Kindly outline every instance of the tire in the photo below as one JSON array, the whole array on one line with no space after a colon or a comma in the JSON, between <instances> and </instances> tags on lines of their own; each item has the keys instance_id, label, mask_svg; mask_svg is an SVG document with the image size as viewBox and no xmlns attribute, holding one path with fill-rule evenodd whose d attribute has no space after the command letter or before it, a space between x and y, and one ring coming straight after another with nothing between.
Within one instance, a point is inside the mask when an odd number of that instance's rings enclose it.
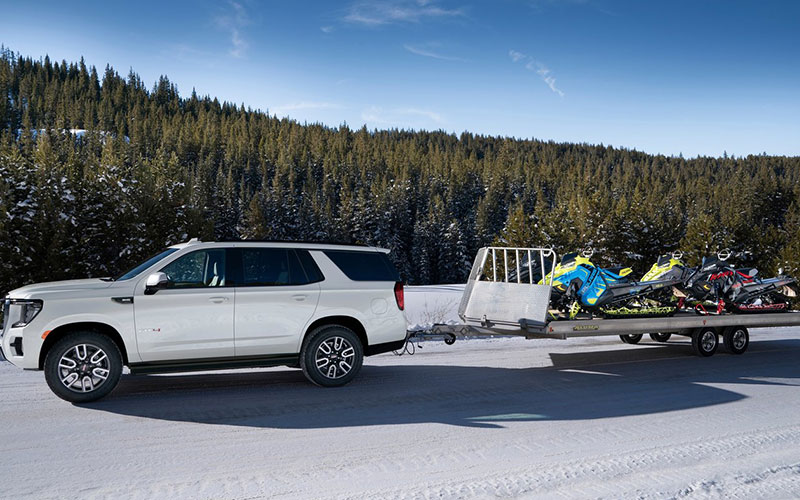
<instances>
[{"instance_id":1,"label":"tire","mask_svg":"<svg viewBox=\"0 0 800 500\"><path fill-rule=\"evenodd\" d=\"M718 347L719 341L718 335L715 329L711 328L701 328L694 331L692 335L692 346L696 354L703 357L710 357L715 353Z\"/></svg>"},{"instance_id":2,"label":"tire","mask_svg":"<svg viewBox=\"0 0 800 500\"><path fill-rule=\"evenodd\" d=\"M620 339L621 339L623 343L630 344L638 344L642 338L644 336L641 334L631 334L627 335L620 335Z\"/></svg>"},{"instance_id":3,"label":"tire","mask_svg":"<svg viewBox=\"0 0 800 500\"><path fill-rule=\"evenodd\" d=\"M72 332L56 342L47 353L44 364L45 377L49 387L58 397L72 403L86 403L98 400L112 392L120 380L123 365L122 356L116 343L106 336L95 331Z\"/></svg>"},{"instance_id":4,"label":"tire","mask_svg":"<svg viewBox=\"0 0 800 500\"><path fill-rule=\"evenodd\" d=\"M733 354L743 354L747 349L749 345L749 333L747 328L732 326L726 328L723 333L723 342L727 351Z\"/></svg>"},{"instance_id":5,"label":"tire","mask_svg":"<svg viewBox=\"0 0 800 500\"><path fill-rule=\"evenodd\" d=\"M300 364L304 374L308 380L317 385L325 387L332 387L343 386L352 380L359 372L363 364L363 346L357 335L351 330L345 327L337 325L327 325L318 328L311 332L304 343L300 355Z\"/></svg>"},{"instance_id":6,"label":"tire","mask_svg":"<svg viewBox=\"0 0 800 500\"><path fill-rule=\"evenodd\" d=\"M651 333L649 335L652 340L658 342L665 343L671 338L671 334L669 333Z\"/></svg>"}]
</instances>

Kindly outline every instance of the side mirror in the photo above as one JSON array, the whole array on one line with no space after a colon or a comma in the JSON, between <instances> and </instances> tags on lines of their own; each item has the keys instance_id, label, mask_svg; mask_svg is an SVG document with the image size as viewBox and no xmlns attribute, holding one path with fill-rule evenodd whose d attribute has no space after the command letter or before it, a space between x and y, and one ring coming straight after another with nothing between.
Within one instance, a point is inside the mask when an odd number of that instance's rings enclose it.
<instances>
[{"instance_id":1,"label":"side mirror","mask_svg":"<svg viewBox=\"0 0 800 500\"><path fill-rule=\"evenodd\" d=\"M154 294L158 291L166 288L169 282L168 276L162 272L158 272L152 274L147 277L145 287L145 294L150 295Z\"/></svg>"}]
</instances>

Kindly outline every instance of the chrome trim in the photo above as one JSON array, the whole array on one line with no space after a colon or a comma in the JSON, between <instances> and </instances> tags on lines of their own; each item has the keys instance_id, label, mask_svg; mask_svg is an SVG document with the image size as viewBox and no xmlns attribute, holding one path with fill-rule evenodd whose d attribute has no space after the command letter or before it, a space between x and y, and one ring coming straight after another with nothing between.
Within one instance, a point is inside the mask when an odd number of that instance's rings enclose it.
<instances>
[{"instance_id":1,"label":"chrome trim","mask_svg":"<svg viewBox=\"0 0 800 500\"><path fill-rule=\"evenodd\" d=\"M9 317L11 300L8 298L3 299L2 314L2 324L0 324L0 340L1 342L4 337L9 323L8 318Z\"/></svg>"}]
</instances>

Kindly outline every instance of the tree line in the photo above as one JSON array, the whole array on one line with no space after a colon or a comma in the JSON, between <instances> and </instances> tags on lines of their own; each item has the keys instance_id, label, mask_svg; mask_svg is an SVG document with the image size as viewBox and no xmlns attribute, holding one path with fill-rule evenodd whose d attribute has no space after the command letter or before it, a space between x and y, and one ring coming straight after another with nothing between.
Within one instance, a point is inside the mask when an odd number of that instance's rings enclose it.
<instances>
[{"instance_id":1,"label":"tree line","mask_svg":"<svg viewBox=\"0 0 800 500\"><path fill-rule=\"evenodd\" d=\"M176 86L163 76L150 88L132 71L123 77L108 65L101 73L84 62L36 60L1 49L0 62L0 292L34 281L115 275L164 247L196 236L204 240L242 238L337 241L387 247L405 280L413 284L464 282L477 248L490 244L554 247L560 253L593 246L597 264L628 264L641 273L662 253L681 248L690 264L724 247L745 253L736 262L759 267L763 273L785 272L800 274L800 157L761 156L684 159L604 146L432 131L355 129L301 123L207 96L181 97Z\"/></svg>"}]
</instances>

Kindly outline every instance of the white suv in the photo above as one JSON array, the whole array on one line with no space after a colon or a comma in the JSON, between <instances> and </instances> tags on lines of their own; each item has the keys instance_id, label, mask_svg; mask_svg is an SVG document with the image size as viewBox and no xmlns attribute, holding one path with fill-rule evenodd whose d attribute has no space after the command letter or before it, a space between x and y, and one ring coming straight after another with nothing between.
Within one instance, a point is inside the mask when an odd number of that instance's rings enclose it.
<instances>
[{"instance_id":1,"label":"white suv","mask_svg":"<svg viewBox=\"0 0 800 500\"><path fill-rule=\"evenodd\" d=\"M136 374L286 365L301 368L308 379L321 386L340 386L350 381L361 368L363 357L399 349L406 340L403 285L385 250L372 247L289 242L201 242L195 240L170 247L117 278L77 280L29 285L10 292L3 303L3 322L0 343L5 358L20 368L43 371L53 393L70 402L90 402L108 395L118 383L124 365Z\"/></svg>"}]
</instances>

